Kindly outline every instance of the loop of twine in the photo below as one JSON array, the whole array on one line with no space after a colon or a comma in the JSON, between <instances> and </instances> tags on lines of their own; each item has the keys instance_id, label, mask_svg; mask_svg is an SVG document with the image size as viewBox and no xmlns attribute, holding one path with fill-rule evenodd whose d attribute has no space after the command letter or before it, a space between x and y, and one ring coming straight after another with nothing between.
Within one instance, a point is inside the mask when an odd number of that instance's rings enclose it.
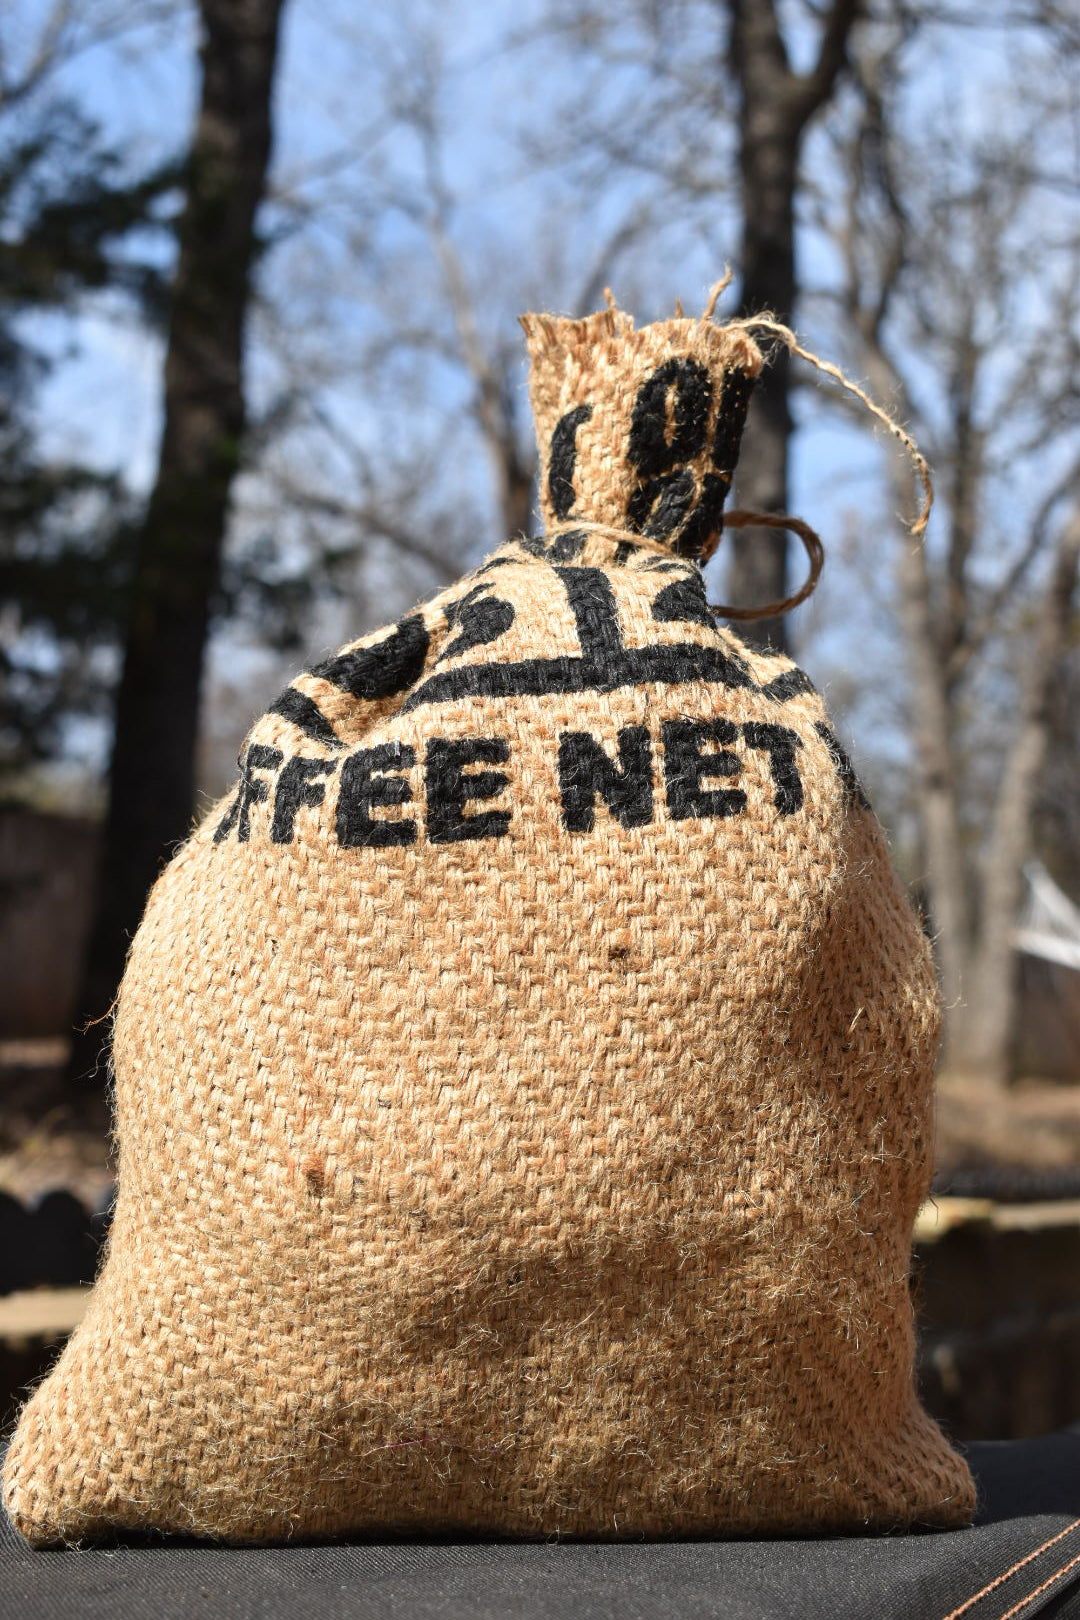
<instances>
[{"instance_id":1,"label":"loop of twine","mask_svg":"<svg viewBox=\"0 0 1080 1620\"><path fill-rule=\"evenodd\" d=\"M724 604L708 604L712 612L729 619L742 622L779 616L791 610L809 597L816 587L824 565L824 547L816 531L803 520L788 514L773 514L747 509L736 509L724 515L723 527L717 530L703 548L701 558L703 565L711 558L722 539L724 530L730 528L763 527L786 530L796 535L804 545L809 561L808 576L799 590L786 598L756 607L736 607Z\"/></svg>"},{"instance_id":2,"label":"loop of twine","mask_svg":"<svg viewBox=\"0 0 1080 1620\"><path fill-rule=\"evenodd\" d=\"M835 381L858 400L877 421L881 422L906 452L922 486L923 494L919 512L909 529L913 539L922 540L935 496L928 463L910 433L887 411L879 405L835 364L822 359L799 342L793 330L767 311L726 322L723 330L771 334L792 353ZM808 598L817 585L824 563L824 549L819 536L806 522L790 515L738 509L726 514L701 551L701 564L713 557L725 528L765 527L786 530L800 538L809 559L809 574L799 590L786 598L760 606L740 608L725 604L708 604L712 612L738 622L781 616ZM614 526L568 520L553 526L551 532L579 531L604 535L669 556L676 555L671 546ZM726 266L723 277L712 286L700 321L712 321L718 300L732 281L732 271ZM604 290L610 310L615 310L614 296L609 288Z\"/></svg>"},{"instance_id":3,"label":"loop of twine","mask_svg":"<svg viewBox=\"0 0 1080 1620\"><path fill-rule=\"evenodd\" d=\"M796 535L804 545L809 559L809 574L799 590L782 600L755 607L736 607L724 604L708 604L711 611L729 619L744 622L778 616L789 611L809 597L816 587L824 565L824 547L816 531L803 520L788 514L774 514L746 509L736 509L724 515L721 523L702 549L700 560L702 566L711 559L720 543L726 528L762 527L786 530ZM548 527L548 534L576 532L595 534L648 549L670 559L678 555L670 545L619 527L592 522L568 519Z\"/></svg>"}]
</instances>

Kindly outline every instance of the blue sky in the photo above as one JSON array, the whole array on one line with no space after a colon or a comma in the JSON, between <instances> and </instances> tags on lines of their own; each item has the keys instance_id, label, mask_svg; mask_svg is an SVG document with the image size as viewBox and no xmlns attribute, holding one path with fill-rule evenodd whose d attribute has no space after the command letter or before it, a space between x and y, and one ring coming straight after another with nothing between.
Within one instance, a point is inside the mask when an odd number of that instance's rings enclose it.
<instances>
[{"instance_id":1,"label":"blue sky","mask_svg":"<svg viewBox=\"0 0 1080 1620\"><path fill-rule=\"evenodd\" d=\"M438 296L437 276L415 227L387 199L409 194L421 174L416 139L386 126L385 104L415 69L416 44L429 30L444 54L437 78L447 184L457 199L454 228L487 332L513 339L515 312L539 303L563 308L603 238L649 187L632 173L602 186L584 186L566 162L543 166L522 157L521 135L551 129L552 109L634 93L635 67L604 79L581 53L531 39L541 0L456 0L410 7L407 33L397 6L354 7L345 0L287 0L276 96L275 190L300 193L316 207L301 230L266 260L262 290L285 337L284 350L318 376L320 403L372 455L391 437L446 443L431 507L475 509L477 556L495 543L490 483L481 448L462 425L460 376L436 365L422 387L374 398L358 363L366 343L406 307L429 314ZM801 654L816 673L859 670L864 636L889 637L888 615L866 608L865 568L890 567L889 499L879 442L832 406L826 384L798 394L791 504L822 532L830 559L818 598L797 612L792 626ZM161 349L122 308L98 303L74 320L38 324L34 336L65 357L40 398L44 442L58 455L76 453L122 472L135 490L146 490L152 478L160 429ZM183 147L192 125L198 89L192 9L177 4L168 26L82 54L53 86L79 101L135 170ZM1021 73L1037 83L1039 67L1026 40L991 27L957 37L947 31L928 35L911 66L904 113L930 153L943 130L958 149L1024 118L1006 87ZM722 196L696 210L666 208L662 224L611 267L614 290L643 319L668 312L677 297L697 308L735 241L735 215ZM422 573L403 580L376 554L355 603L313 626L313 638L359 633L404 607L400 595L425 589ZM254 709L281 668L252 645L218 647L214 681L226 663L250 672ZM836 256L818 228L805 221L798 240L802 274L811 287L835 282ZM281 379L282 356L252 328L248 376L256 407ZM805 169L828 194L833 160L826 128L810 137ZM810 300L800 319L818 350L841 358L836 334ZM872 725L865 752L903 758L905 738L885 721ZM931 363L912 357L911 375L932 420L939 383ZM1037 281L1017 290L1017 322L1042 320ZM811 43L802 7L791 5L793 53L807 57ZM725 141L701 130L701 167L724 164ZM37 0L14 0L13 16L33 19ZM1019 518L1035 491L1012 487ZM269 226L280 217L271 202L264 215ZM246 523L241 499L235 527Z\"/></svg>"}]
</instances>

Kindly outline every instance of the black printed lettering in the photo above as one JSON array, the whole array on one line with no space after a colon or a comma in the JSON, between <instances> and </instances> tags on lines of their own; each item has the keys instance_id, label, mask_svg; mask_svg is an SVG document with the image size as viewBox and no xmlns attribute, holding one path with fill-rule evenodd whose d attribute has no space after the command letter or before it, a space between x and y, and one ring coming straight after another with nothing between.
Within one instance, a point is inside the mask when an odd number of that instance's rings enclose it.
<instances>
[{"instance_id":1,"label":"black printed lettering","mask_svg":"<svg viewBox=\"0 0 1080 1620\"><path fill-rule=\"evenodd\" d=\"M643 478L654 478L691 459L699 453L705 444L708 416L712 398L712 383L706 367L693 359L674 357L661 364L639 389L632 411L628 456ZM669 395L674 394L669 422Z\"/></svg>"},{"instance_id":2,"label":"black printed lettering","mask_svg":"<svg viewBox=\"0 0 1080 1620\"><path fill-rule=\"evenodd\" d=\"M559 738L558 770L564 823L569 831L588 832L594 829L596 798L602 797L610 813L626 828L648 824L653 816L652 760L649 730L644 725L622 728L617 735L618 764L612 760L600 742L587 732L563 732Z\"/></svg>"},{"instance_id":3,"label":"black printed lettering","mask_svg":"<svg viewBox=\"0 0 1080 1620\"><path fill-rule=\"evenodd\" d=\"M219 823L213 835L213 842L218 845L225 840L236 825L243 796L244 786L242 778L237 786L234 796L224 816Z\"/></svg>"},{"instance_id":4,"label":"black printed lettering","mask_svg":"<svg viewBox=\"0 0 1080 1620\"><path fill-rule=\"evenodd\" d=\"M486 770L465 774L466 767L476 764L503 764L510 758L510 744L503 738L471 738L467 739L435 739L428 744L426 755L427 833L432 842L441 844L504 836L509 829L510 811L493 810L464 814L469 801L494 798L506 788L509 777L502 771Z\"/></svg>"},{"instance_id":5,"label":"black printed lettering","mask_svg":"<svg viewBox=\"0 0 1080 1620\"><path fill-rule=\"evenodd\" d=\"M710 473L704 476L699 501L679 537L675 549L680 555L698 557L713 534L723 524L723 509L729 486L729 480L721 475Z\"/></svg>"},{"instance_id":6,"label":"black printed lettering","mask_svg":"<svg viewBox=\"0 0 1080 1620\"><path fill-rule=\"evenodd\" d=\"M274 771L280 765L283 757L281 751L268 745L253 744L248 747L241 771L241 783L238 791L236 823L238 842L248 841L250 836L249 814L253 806L267 801L269 794L269 782L263 778L255 776L253 772L260 770Z\"/></svg>"},{"instance_id":7,"label":"black printed lettering","mask_svg":"<svg viewBox=\"0 0 1080 1620\"><path fill-rule=\"evenodd\" d=\"M325 796L325 786L322 780L336 769L336 761L294 755L287 761L277 779L270 836L273 843L288 844L293 838L297 813L301 807L317 807L323 803Z\"/></svg>"},{"instance_id":8,"label":"black printed lettering","mask_svg":"<svg viewBox=\"0 0 1080 1620\"><path fill-rule=\"evenodd\" d=\"M643 478L628 503L627 522L631 528L652 538L669 540L675 554L698 557L711 536L720 528L754 380L735 368L726 374L710 456L715 470L704 475L699 485L689 464L704 448L713 389L705 367L689 359L672 359L660 366L639 390L633 411L628 456Z\"/></svg>"},{"instance_id":9,"label":"black printed lettering","mask_svg":"<svg viewBox=\"0 0 1080 1620\"><path fill-rule=\"evenodd\" d=\"M571 513L575 501L574 476L576 456L576 435L579 427L592 417L592 406L583 403L563 415L553 431L551 439L548 478L548 493L556 517L562 521Z\"/></svg>"},{"instance_id":10,"label":"black printed lettering","mask_svg":"<svg viewBox=\"0 0 1080 1620\"><path fill-rule=\"evenodd\" d=\"M727 372L720 401L712 455L713 464L725 478L725 490L729 483L737 461L740 443L755 379L735 367Z\"/></svg>"},{"instance_id":11,"label":"black printed lettering","mask_svg":"<svg viewBox=\"0 0 1080 1620\"><path fill-rule=\"evenodd\" d=\"M800 809L803 803L803 789L795 758L797 752L802 746L801 739L792 729L783 726L764 723L747 723L742 726L743 738L752 749L767 753L775 791L775 807L780 814L789 815Z\"/></svg>"},{"instance_id":12,"label":"black printed lettering","mask_svg":"<svg viewBox=\"0 0 1080 1620\"><path fill-rule=\"evenodd\" d=\"M732 746L740 739L747 748L766 755L777 814L789 817L804 807L804 788L797 757L806 743L794 729L773 723L681 718L660 723L666 801L672 819L733 816L745 810L748 795L741 787L713 784L740 775L740 761ZM620 728L611 741L585 731L565 730L558 737L557 772L563 822L568 832L585 833L595 830L598 801L623 828L641 827L653 821L655 801L651 732L646 724ZM500 795L510 784L504 766L512 756L510 742L499 737L431 738L425 755L426 833L433 844L503 837L509 830L512 814L508 807L470 808ZM354 751L342 761L334 830L342 848L408 846L419 841L419 817L391 818L374 812L410 803L413 794L407 774L417 763L416 748L396 741ZM250 810L274 797L269 840L282 846L295 840L298 813L321 806L340 761L325 757L283 756L277 748L252 743L241 760L241 783L212 837L219 844L235 829L240 842L251 840ZM869 805L846 755L826 724L815 723L843 782L846 801Z\"/></svg>"},{"instance_id":13,"label":"black printed lettering","mask_svg":"<svg viewBox=\"0 0 1080 1620\"><path fill-rule=\"evenodd\" d=\"M396 694L410 686L422 673L429 643L428 633L421 614L415 614L399 622L391 634L375 645L338 655L311 668L310 674L327 681L357 698L372 701Z\"/></svg>"},{"instance_id":14,"label":"black printed lettering","mask_svg":"<svg viewBox=\"0 0 1080 1620\"><path fill-rule=\"evenodd\" d=\"M485 581L470 590L465 596L446 608L447 624L458 629L458 633L444 649L436 661L440 663L474 647L487 644L495 640L509 629L515 619L515 609L509 602L485 595L491 588L492 582Z\"/></svg>"},{"instance_id":15,"label":"black printed lettering","mask_svg":"<svg viewBox=\"0 0 1080 1620\"><path fill-rule=\"evenodd\" d=\"M417 822L412 819L375 819L371 813L374 808L406 804L411 798L410 784L402 774L415 763L415 749L397 741L354 752L343 761L336 817L336 830L339 843L345 847L388 847L409 845L417 841Z\"/></svg>"},{"instance_id":16,"label":"black printed lettering","mask_svg":"<svg viewBox=\"0 0 1080 1620\"><path fill-rule=\"evenodd\" d=\"M634 492L628 504L627 521L634 531L655 539L665 539L671 536L685 520L693 504L696 491L696 482L691 468L685 467L647 481Z\"/></svg>"},{"instance_id":17,"label":"black printed lettering","mask_svg":"<svg viewBox=\"0 0 1080 1620\"><path fill-rule=\"evenodd\" d=\"M610 580L602 569L584 567L569 567L555 569L565 589L574 615L582 654L587 663L599 668L605 668L613 661L617 661L623 653L623 642L618 623L615 595Z\"/></svg>"},{"instance_id":18,"label":"black printed lettering","mask_svg":"<svg viewBox=\"0 0 1080 1620\"><path fill-rule=\"evenodd\" d=\"M817 691L810 679L799 667L793 667L777 676L760 689L765 697L777 701L787 701L805 693L813 694Z\"/></svg>"},{"instance_id":19,"label":"black printed lettering","mask_svg":"<svg viewBox=\"0 0 1080 1620\"><path fill-rule=\"evenodd\" d=\"M736 725L722 719L704 721L676 720L665 722L662 727L667 803L672 819L711 816L729 816L740 813L745 808L746 796L741 789L706 789L701 786L704 779L738 775L739 763L735 754L722 748L717 752L702 753L703 744L729 745L737 739Z\"/></svg>"},{"instance_id":20,"label":"black printed lettering","mask_svg":"<svg viewBox=\"0 0 1080 1620\"><path fill-rule=\"evenodd\" d=\"M513 567L519 563L519 559L511 556L492 557L477 567L468 578L478 578L501 567Z\"/></svg>"},{"instance_id":21,"label":"black printed lettering","mask_svg":"<svg viewBox=\"0 0 1080 1620\"><path fill-rule=\"evenodd\" d=\"M550 540L537 536L521 536L516 543L530 555L552 563L571 561L582 553L584 546L586 535L582 529L560 531Z\"/></svg>"},{"instance_id":22,"label":"black printed lettering","mask_svg":"<svg viewBox=\"0 0 1080 1620\"><path fill-rule=\"evenodd\" d=\"M707 602L704 580L696 570L662 587L654 599L652 607L652 618L658 622L675 622L699 624L711 629L715 628L715 620Z\"/></svg>"},{"instance_id":23,"label":"black printed lettering","mask_svg":"<svg viewBox=\"0 0 1080 1620\"><path fill-rule=\"evenodd\" d=\"M336 733L312 698L291 686L286 688L270 707L268 712L286 718L311 739L331 748L339 748L342 744Z\"/></svg>"},{"instance_id":24,"label":"black printed lettering","mask_svg":"<svg viewBox=\"0 0 1080 1620\"><path fill-rule=\"evenodd\" d=\"M756 684L742 660L720 646L680 643L612 651L604 658L568 656L503 663L475 663L431 675L407 697L401 708L406 713L424 704L458 700L464 697L501 698L524 695L547 695L557 693L604 692L654 683L670 685L686 682L708 682L730 688L754 689Z\"/></svg>"},{"instance_id":25,"label":"black printed lettering","mask_svg":"<svg viewBox=\"0 0 1080 1620\"><path fill-rule=\"evenodd\" d=\"M850 758L830 727L824 722L818 720L815 724L815 729L826 745L844 790L845 806L855 803L868 811L872 808L868 797L856 773Z\"/></svg>"}]
</instances>

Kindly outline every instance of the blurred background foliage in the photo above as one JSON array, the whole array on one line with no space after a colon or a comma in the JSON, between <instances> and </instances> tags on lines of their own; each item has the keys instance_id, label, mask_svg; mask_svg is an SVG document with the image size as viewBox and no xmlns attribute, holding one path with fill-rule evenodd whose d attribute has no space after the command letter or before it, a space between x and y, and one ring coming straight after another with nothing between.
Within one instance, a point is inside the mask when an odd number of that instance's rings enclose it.
<instances>
[{"instance_id":1,"label":"blurred background foliage","mask_svg":"<svg viewBox=\"0 0 1080 1620\"><path fill-rule=\"evenodd\" d=\"M737 278L720 311L771 309L861 380L912 429L935 468L939 499L924 549L904 535L915 494L908 471L841 395L777 354L754 403L736 484L738 504L798 511L826 538L826 579L811 603L760 633L789 645L825 692L933 935L948 1010L947 1067L996 1087L1016 1074L1026 1011L1015 937L1036 859L1066 897L1080 898L1080 632L1075 591L1080 538L1080 19L1054 0L876 0L461 0L359 8L341 0L11 0L0 19L0 537L0 772L14 855L0 875L10 915L4 1033L63 1033L106 1012L152 875L209 800L226 789L245 727L301 663L392 618L535 520L534 462L518 311L595 309L608 282L640 321L699 307L727 261ZM784 537L744 531L709 565L713 595L746 602L790 588ZM1080 964L1064 955L1051 988L1063 1068L1080 1069ZM94 1065L103 1025L75 1041L71 1084ZM18 987L50 962L51 1012ZM80 865L58 899L48 885L77 845Z\"/></svg>"}]
</instances>

